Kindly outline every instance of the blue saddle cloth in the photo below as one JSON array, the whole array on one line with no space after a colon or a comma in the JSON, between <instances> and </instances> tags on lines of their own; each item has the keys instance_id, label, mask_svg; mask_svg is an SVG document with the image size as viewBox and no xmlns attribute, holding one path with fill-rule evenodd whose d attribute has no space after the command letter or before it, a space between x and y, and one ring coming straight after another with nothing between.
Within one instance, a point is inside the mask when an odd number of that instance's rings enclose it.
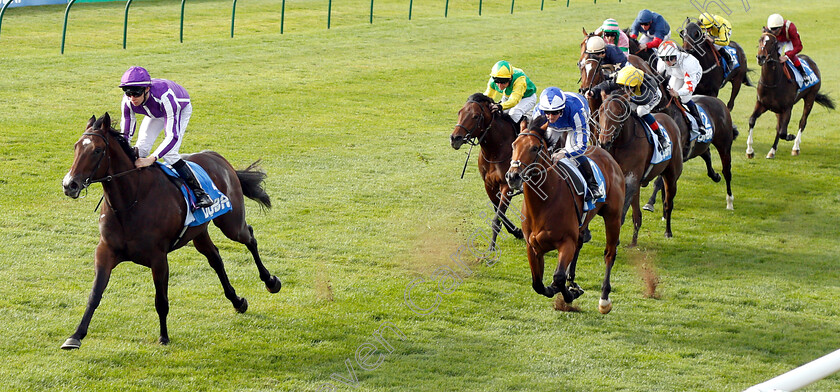
<instances>
[{"instance_id":1,"label":"blue saddle cloth","mask_svg":"<svg viewBox=\"0 0 840 392\"><path fill-rule=\"evenodd\" d=\"M799 85L799 90L800 92L804 90L817 84L820 80L818 76L813 71L810 66L807 62L800 59L800 62L805 73L804 78L789 58L786 62L788 67L791 71L795 78L796 83Z\"/></svg>"},{"instance_id":2,"label":"blue saddle cloth","mask_svg":"<svg viewBox=\"0 0 840 392\"><path fill-rule=\"evenodd\" d=\"M721 57L723 68L724 74L724 78L728 77L729 74L740 66L740 62L739 62L736 48L729 46L724 46L723 48L729 55L732 63L728 63L725 58Z\"/></svg>"},{"instance_id":3,"label":"blue saddle cloth","mask_svg":"<svg viewBox=\"0 0 840 392\"><path fill-rule=\"evenodd\" d=\"M201 225L232 210L232 206L227 196L220 192L202 167L193 162L185 161L189 164L198 181L210 198L214 201L213 205L205 208L195 209L195 196L188 186L181 181L179 187L189 208L184 226L196 226ZM171 177L180 178L175 170L170 166L163 163L155 162L165 173Z\"/></svg>"},{"instance_id":4,"label":"blue saddle cloth","mask_svg":"<svg viewBox=\"0 0 840 392\"><path fill-rule=\"evenodd\" d=\"M589 190L585 179L577 166L577 162L573 159L565 158L558 161L558 165L564 170L571 174L571 178L574 189L579 194L585 191L585 201L583 208L584 213L594 208L596 203L605 201L605 196L595 200L591 199L591 194ZM586 160L590 166L599 188L602 194L606 195L605 180L602 172L596 163L587 156Z\"/></svg>"}]
</instances>

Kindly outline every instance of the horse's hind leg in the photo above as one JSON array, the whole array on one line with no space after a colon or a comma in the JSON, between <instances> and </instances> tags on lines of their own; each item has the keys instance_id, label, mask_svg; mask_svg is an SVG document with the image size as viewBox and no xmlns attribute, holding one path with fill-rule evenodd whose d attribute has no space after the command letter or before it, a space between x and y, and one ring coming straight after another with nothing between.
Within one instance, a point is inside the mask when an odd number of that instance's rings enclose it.
<instances>
[{"instance_id":1,"label":"horse's hind leg","mask_svg":"<svg viewBox=\"0 0 840 392\"><path fill-rule=\"evenodd\" d=\"M766 157L768 159L774 158L776 153L779 140L784 140L789 141L794 139L793 135L788 135L787 130L791 116L791 108L789 108L781 113L777 113L777 123L776 136L773 145L771 149L768 153Z\"/></svg>"},{"instance_id":2,"label":"horse's hind leg","mask_svg":"<svg viewBox=\"0 0 840 392\"><path fill-rule=\"evenodd\" d=\"M744 71L744 77L739 76L730 81L731 87L731 91L730 98L727 104L727 109L731 112L734 107L735 101L741 87L742 81L746 75L746 71Z\"/></svg>"},{"instance_id":3,"label":"horse's hind leg","mask_svg":"<svg viewBox=\"0 0 840 392\"><path fill-rule=\"evenodd\" d=\"M722 165L722 172L725 180L727 197L726 200L727 203L726 210L733 210L734 208L733 204L734 200L731 189L731 181L732 177L731 168L731 141L728 145L717 147Z\"/></svg>"},{"instance_id":4,"label":"horse's hind leg","mask_svg":"<svg viewBox=\"0 0 840 392\"><path fill-rule=\"evenodd\" d=\"M794 144L791 153L794 156L798 156L800 153L800 148L801 136L807 124L807 120L810 113L814 105L816 94L813 94L813 98L810 94L804 101L803 112L799 124L799 128L796 136L794 140Z\"/></svg>"},{"instance_id":5,"label":"horse's hind leg","mask_svg":"<svg viewBox=\"0 0 840 392\"><path fill-rule=\"evenodd\" d=\"M655 210L655 205L658 192L663 189L663 181L661 176L658 176L654 182L653 191L647 203L641 209L652 212Z\"/></svg>"},{"instance_id":6,"label":"horse's hind leg","mask_svg":"<svg viewBox=\"0 0 840 392\"><path fill-rule=\"evenodd\" d=\"M611 286L610 282L611 270L614 264L617 252L621 224L617 209L611 214L606 214L604 217L606 236L606 245L604 253L605 269L604 279L602 283L602 292L598 307L600 313L605 314L609 313L612 308L611 300L608 298L611 291Z\"/></svg>"},{"instance_id":7,"label":"horse's hind leg","mask_svg":"<svg viewBox=\"0 0 840 392\"><path fill-rule=\"evenodd\" d=\"M217 248L213 243L209 236L208 232L205 231L193 239L193 243L196 249L207 258L210 265L216 272L222 285L225 297L229 300L238 312L243 313L247 310L248 305L245 298L238 297L227 276L224 265Z\"/></svg>"},{"instance_id":8,"label":"horse's hind leg","mask_svg":"<svg viewBox=\"0 0 840 392\"><path fill-rule=\"evenodd\" d=\"M257 267L260 279L264 282L267 290L272 293L277 293L281 288L281 281L275 276L271 275L264 265L259 254L258 249L257 242L253 234L253 228L245 222L244 213L239 217L228 213L213 221L229 239L244 244L252 254ZM239 218L238 221L233 221L234 218ZM227 216L229 220L224 220Z\"/></svg>"},{"instance_id":9,"label":"horse's hind leg","mask_svg":"<svg viewBox=\"0 0 840 392\"><path fill-rule=\"evenodd\" d=\"M700 155L706 165L707 172L707 176L715 182L720 182L721 176L713 169L711 157L710 149L708 149Z\"/></svg>"}]
</instances>

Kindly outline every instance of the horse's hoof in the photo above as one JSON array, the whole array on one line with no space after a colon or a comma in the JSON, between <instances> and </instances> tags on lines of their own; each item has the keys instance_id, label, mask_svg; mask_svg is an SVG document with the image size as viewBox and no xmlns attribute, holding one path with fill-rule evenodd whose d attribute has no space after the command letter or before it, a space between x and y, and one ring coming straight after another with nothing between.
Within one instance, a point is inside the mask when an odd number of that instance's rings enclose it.
<instances>
[{"instance_id":1,"label":"horse's hoof","mask_svg":"<svg viewBox=\"0 0 840 392\"><path fill-rule=\"evenodd\" d=\"M271 293L276 293L280 291L282 284L280 280L275 276L271 276L270 281L266 283L266 289Z\"/></svg>"},{"instance_id":2,"label":"horse's hoof","mask_svg":"<svg viewBox=\"0 0 840 392\"><path fill-rule=\"evenodd\" d=\"M746 155L748 159L753 159L755 154L753 153L747 153Z\"/></svg>"},{"instance_id":3,"label":"horse's hoof","mask_svg":"<svg viewBox=\"0 0 840 392\"><path fill-rule=\"evenodd\" d=\"M611 300L607 299L599 299L598 309L601 314L607 314L611 311L612 307Z\"/></svg>"},{"instance_id":4,"label":"horse's hoof","mask_svg":"<svg viewBox=\"0 0 840 392\"><path fill-rule=\"evenodd\" d=\"M734 196L728 195L726 199L727 204L726 209L729 210L734 210Z\"/></svg>"},{"instance_id":5,"label":"horse's hoof","mask_svg":"<svg viewBox=\"0 0 840 392\"><path fill-rule=\"evenodd\" d=\"M588 228L582 232L581 235L582 243L588 243L590 240L591 242L592 236L590 230Z\"/></svg>"},{"instance_id":6,"label":"horse's hoof","mask_svg":"<svg viewBox=\"0 0 840 392\"><path fill-rule=\"evenodd\" d=\"M792 134L787 134L785 138L785 140L790 141L792 141L796 139L796 135Z\"/></svg>"},{"instance_id":7,"label":"horse's hoof","mask_svg":"<svg viewBox=\"0 0 840 392\"><path fill-rule=\"evenodd\" d=\"M248 307L248 303L246 299L245 298L241 298L242 302L239 307L237 307L235 308L238 313L244 313L247 311Z\"/></svg>"},{"instance_id":8,"label":"horse's hoof","mask_svg":"<svg viewBox=\"0 0 840 392\"><path fill-rule=\"evenodd\" d=\"M61 347L61 349L68 350L75 349L79 349L81 345L81 341L78 339L72 338L68 338Z\"/></svg>"},{"instance_id":9,"label":"horse's hoof","mask_svg":"<svg viewBox=\"0 0 840 392\"><path fill-rule=\"evenodd\" d=\"M161 336L159 339L159 344L162 345L168 345L170 341L171 340L167 337Z\"/></svg>"},{"instance_id":10,"label":"horse's hoof","mask_svg":"<svg viewBox=\"0 0 840 392\"><path fill-rule=\"evenodd\" d=\"M714 175L710 177L713 181L714 182L716 183L721 181L721 176L717 173L714 174Z\"/></svg>"},{"instance_id":11,"label":"horse's hoof","mask_svg":"<svg viewBox=\"0 0 840 392\"><path fill-rule=\"evenodd\" d=\"M672 233L666 232L665 234L665 238L673 238L673 234Z\"/></svg>"},{"instance_id":12,"label":"horse's hoof","mask_svg":"<svg viewBox=\"0 0 840 392\"><path fill-rule=\"evenodd\" d=\"M769 154L764 158L769 159L773 159L775 158L775 154Z\"/></svg>"},{"instance_id":13,"label":"horse's hoof","mask_svg":"<svg viewBox=\"0 0 840 392\"><path fill-rule=\"evenodd\" d=\"M800 155L800 150L792 150L791 153L792 156L796 156Z\"/></svg>"},{"instance_id":14,"label":"horse's hoof","mask_svg":"<svg viewBox=\"0 0 840 392\"><path fill-rule=\"evenodd\" d=\"M654 212L655 208L653 204L649 203L646 203L642 208L643 210L651 212Z\"/></svg>"},{"instance_id":15,"label":"horse's hoof","mask_svg":"<svg viewBox=\"0 0 840 392\"><path fill-rule=\"evenodd\" d=\"M524 235L522 230L518 228L511 233L515 238L520 239L524 239Z\"/></svg>"}]
</instances>

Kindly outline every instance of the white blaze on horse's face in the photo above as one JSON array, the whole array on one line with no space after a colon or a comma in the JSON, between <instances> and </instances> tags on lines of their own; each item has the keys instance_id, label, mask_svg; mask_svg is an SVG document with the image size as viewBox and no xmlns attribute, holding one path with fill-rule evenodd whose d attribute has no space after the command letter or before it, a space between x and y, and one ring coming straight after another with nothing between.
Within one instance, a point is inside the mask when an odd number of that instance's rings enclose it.
<instances>
[{"instance_id":1,"label":"white blaze on horse's face","mask_svg":"<svg viewBox=\"0 0 840 392\"><path fill-rule=\"evenodd\" d=\"M82 146L87 146L87 145L92 143L92 140L89 138L85 138L82 142Z\"/></svg>"}]
</instances>

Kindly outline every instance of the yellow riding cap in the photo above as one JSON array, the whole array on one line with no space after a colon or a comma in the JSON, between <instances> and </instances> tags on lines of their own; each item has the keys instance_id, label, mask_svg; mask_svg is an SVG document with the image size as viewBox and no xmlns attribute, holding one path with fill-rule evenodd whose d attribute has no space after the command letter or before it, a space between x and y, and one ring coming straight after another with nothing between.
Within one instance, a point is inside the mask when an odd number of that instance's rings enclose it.
<instances>
[{"instance_id":1,"label":"yellow riding cap","mask_svg":"<svg viewBox=\"0 0 840 392\"><path fill-rule=\"evenodd\" d=\"M493 67L491 71L490 76L494 78L504 78L508 79L512 78L513 72L512 66L506 61L502 60L496 63Z\"/></svg>"},{"instance_id":2,"label":"yellow riding cap","mask_svg":"<svg viewBox=\"0 0 840 392\"><path fill-rule=\"evenodd\" d=\"M707 12L703 12L699 17L699 23L702 27L706 29L710 28L715 25L717 25L717 21L715 17Z\"/></svg>"},{"instance_id":3,"label":"yellow riding cap","mask_svg":"<svg viewBox=\"0 0 840 392\"><path fill-rule=\"evenodd\" d=\"M628 64L619 71L616 77L616 83L622 85L633 88L634 94L638 95L641 94L640 87L644 79L644 72L628 63Z\"/></svg>"}]
</instances>

